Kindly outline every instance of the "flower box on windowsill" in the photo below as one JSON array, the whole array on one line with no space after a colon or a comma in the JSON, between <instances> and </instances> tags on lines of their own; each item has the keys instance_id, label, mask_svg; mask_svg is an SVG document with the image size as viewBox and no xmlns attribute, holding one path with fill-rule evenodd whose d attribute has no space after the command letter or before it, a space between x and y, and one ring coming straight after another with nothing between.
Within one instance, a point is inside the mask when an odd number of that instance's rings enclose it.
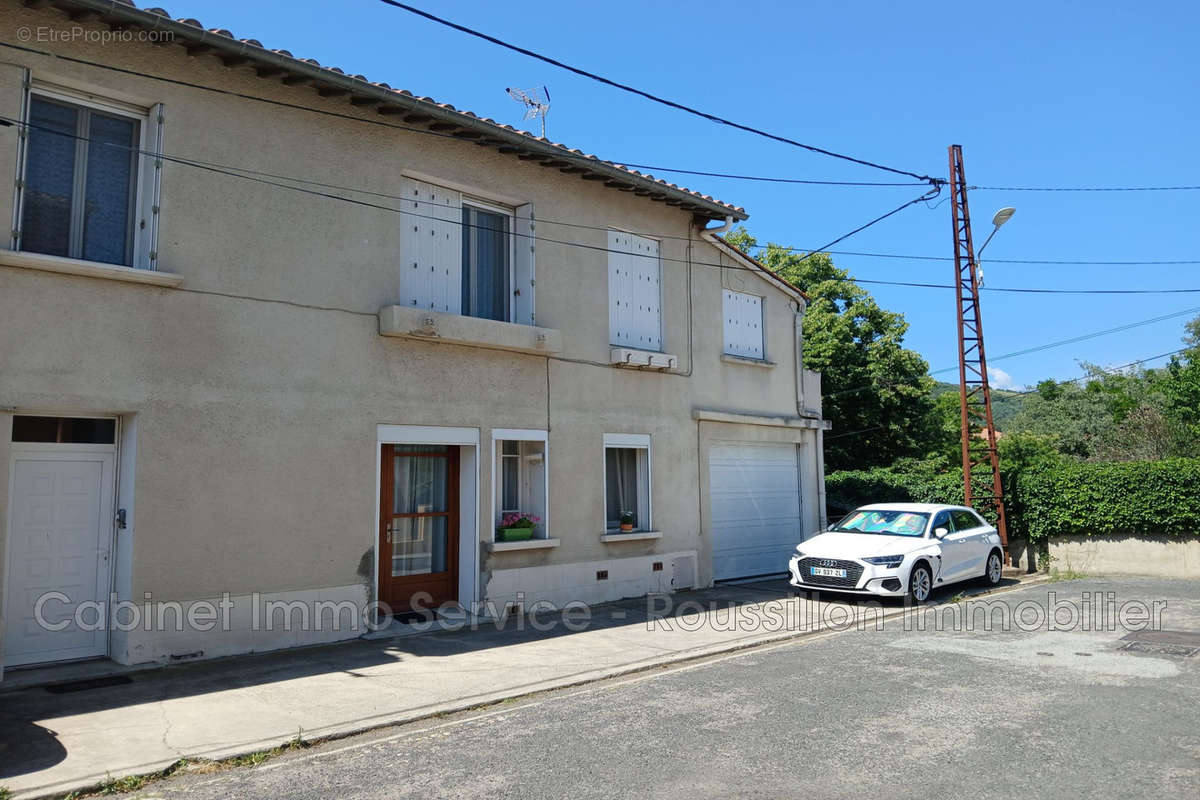
<instances>
[{"instance_id":1,"label":"flower box on windowsill","mask_svg":"<svg viewBox=\"0 0 1200 800\"><path fill-rule=\"evenodd\" d=\"M511 528L497 528L496 542L505 542L526 541L531 539L534 531L534 527L515 527Z\"/></svg>"}]
</instances>

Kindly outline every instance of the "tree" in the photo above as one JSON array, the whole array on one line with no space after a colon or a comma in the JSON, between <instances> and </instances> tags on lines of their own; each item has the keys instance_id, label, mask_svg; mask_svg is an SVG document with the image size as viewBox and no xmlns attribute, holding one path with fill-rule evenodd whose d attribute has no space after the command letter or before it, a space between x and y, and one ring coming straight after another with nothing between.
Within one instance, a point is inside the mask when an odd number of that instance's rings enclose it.
<instances>
[{"instance_id":1,"label":"tree","mask_svg":"<svg viewBox=\"0 0 1200 800\"><path fill-rule=\"evenodd\" d=\"M1027 396L1020 411L1012 417L1005 431L1006 435L1017 432L1053 437L1060 453L1082 459L1091 456L1097 440L1115 424L1103 393L1088 390L1072 382L1060 383L1044 381L1039 383L1037 391Z\"/></svg>"},{"instance_id":2,"label":"tree","mask_svg":"<svg viewBox=\"0 0 1200 800\"><path fill-rule=\"evenodd\" d=\"M1154 388L1163 397L1163 410L1178 434L1178 451L1173 455L1184 456L1200 456L1200 315L1186 324L1186 334L1183 338L1186 347L1182 354L1173 356L1165 368L1154 372Z\"/></svg>"},{"instance_id":3,"label":"tree","mask_svg":"<svg viewBox=\"0 0 1200 800\"><path fill-rule=\"evenodd\" d=\"M928 364L920 355L901 346L908 326L902 314L882 309L870 294L855 284L845 270L837 268L828 253L802 254L771 244L757 257L773 272L806 292L811 298L803 318L805 368L822 372L823 415L834 423L831 435L826 438L825 457L828 470L862 469L893 464L898 458L926 456L939 449L937 435L940 423L935 413ZM729 235L729 242L745 252L758 243L743 227Z\"/></svg>"},{"instance_id":4,"label":"tree","mask_svg":"<svg viewBox=\"0 0 1200 800\"><path fill-rule=\"evenodd\" d=\"M1076 458L1106 461L1155 460L1180 457L1200 457L1200 316L1186 324L1185 348L1163 368L1111 371L1083 361L1088 377L1085 385L1044 381L1038 384L1037 391L1026 397L1021 411L1012 419L1006 430L1054 436L1058 450Z\"/></svg>"}]
</instances>

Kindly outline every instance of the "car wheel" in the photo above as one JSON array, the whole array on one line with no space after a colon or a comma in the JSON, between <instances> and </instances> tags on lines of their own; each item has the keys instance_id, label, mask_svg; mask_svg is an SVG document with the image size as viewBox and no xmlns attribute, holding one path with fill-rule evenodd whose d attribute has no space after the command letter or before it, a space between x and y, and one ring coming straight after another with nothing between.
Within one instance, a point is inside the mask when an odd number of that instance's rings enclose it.
<instances>
[{"instance_id":1,"label":"car wheel","mask_svg":"<svg viewBox=\"0 0 1200 800\"><path fill-rule=\"evenodd\" d=\"M995 586L999 584L1002 578L1003 572L1003 560L999 550L993 550L989 555L987 561L986 569L984 577L988 586Z\"/></svg>"},{"instance_id":2,"label":"car wheel","mask_svg":"<svg viewBox=\"0 0 1200 800\"><path fill-rule=\"evenodd\" d=\"M920 604L927 601L932 591L932 574L929 567L922 561L914 566L910 575L909 586L907 598L914 604Z\"/></svg>"}]
</instances>

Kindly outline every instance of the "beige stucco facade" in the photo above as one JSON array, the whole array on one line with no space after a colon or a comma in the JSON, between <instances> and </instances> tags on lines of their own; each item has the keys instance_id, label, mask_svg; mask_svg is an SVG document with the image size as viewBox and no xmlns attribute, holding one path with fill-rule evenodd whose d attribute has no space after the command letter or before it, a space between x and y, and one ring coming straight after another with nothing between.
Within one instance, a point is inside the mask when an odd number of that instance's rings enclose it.
<instances>
[{"instance_id":1,"label":"beige stucco facade","mask_svg":"<svg viewBox=\"0 0 1200 800\"><path fill-rule=\"evenodd\" d=\"M0 253L0 555L6 553L12 421L15 415L110 415L120 418L116 507L127 510L127 527L112 531L112 587L119 600L187 603L228 594L236 604L234 630L202 635L137 630L109 634L108 657L127 663L260 650L358 635L331 631L257 634L243 625L249 595L365 603L375 598L380 436L386 425L476 431L464 493L469 596L458 599L473 610L490 599L599 600L672 588L672 563L694 564L693 585L712 583L708 449L715 441L794 443L798 449L802 537L821 525L822 471L819 377L803 371L798 320L804 300L701 235L691 212L460 140L379 126L376 110L257 76L251 64L228 68L215 58L191 57L179 45L35 42L29 46L181 82L173 83L22 51L7 51L0 66L0 116L20 118L24 68L35 82L164 112L164 151L172 156L392 195L408 175L502 205L533 205L536 222L536 328L461 318L440 320L441 335L413 336L397 313L399 254L406 225L399 214L163 161L158 239L157 275ZM605 238L609 227L661 241L663 351L678 358L671 370L612 366ZM500 428L546 432L549 531L557 546L495 551L492 433ZM649 434L654 537L604 542L604 435ZM722 293L727 288L763 297L766 364L723 357ZM3 4L0 40L13 42L22 26L70 24L60 12ZM0 187L14 186L20 128L0 127ZM0 191L0 218L12 218L13 191ZM599 586L591 576L603 568L611 581Z\"/></svg>"}]
</instances>

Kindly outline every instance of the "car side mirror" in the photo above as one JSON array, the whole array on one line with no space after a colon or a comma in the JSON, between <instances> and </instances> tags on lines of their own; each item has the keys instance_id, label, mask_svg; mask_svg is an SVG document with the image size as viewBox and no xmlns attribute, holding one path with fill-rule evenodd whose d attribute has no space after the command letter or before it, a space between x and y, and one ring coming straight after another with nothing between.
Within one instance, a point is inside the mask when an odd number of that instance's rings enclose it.
<instances>
[{"instance_id":1,"label":"car side mirror","mask_svg":"<svg viewBox=\"0 0 1200 800\"><path fill-rule=\"evenodd\" d=\"M934 529L933 533L935 538L941 539L948 535L949 531L947 527L939 527Z\"/></svg>"}]
</instances>

